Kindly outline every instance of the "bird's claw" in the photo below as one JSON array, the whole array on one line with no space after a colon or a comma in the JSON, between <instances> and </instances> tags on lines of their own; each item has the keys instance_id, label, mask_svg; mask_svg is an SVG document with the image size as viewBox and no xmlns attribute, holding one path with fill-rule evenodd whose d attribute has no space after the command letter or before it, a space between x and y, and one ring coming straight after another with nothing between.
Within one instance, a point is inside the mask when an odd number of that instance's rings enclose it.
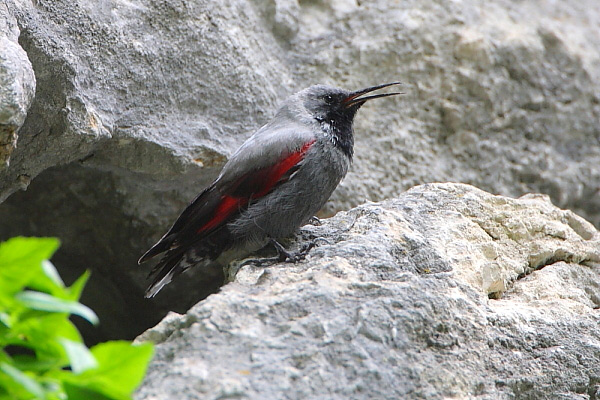
<instances>
[{"instance_id":1,"label":"bird's claw","mask_svg":"<svg viewBox=\"0 0 600 400\"><path fill-rule=\"evenodd\" d=\"M308 224L315 226L321 226L322 224L322 220L315 216L313 216L307 221L307 225Z\"/></svg>"},{"instance_id":2,"label":"bird's claw","mask_svg":"<svg viewBox=\"0 0 600 400\"><path fill-rule=\"evenodd\" d=\"M316 246L316 241L313 241L303 246L303 248L296 252L292 252L288 251L280 244L276 240L271 240L271 242L279 253L278 258L278 262L283 262L296 263L305 259L310 250Z\"/></svg>"},{"instance_id":3,"label":"bird's claw","mask_svg":"<svg viewBox=\"0 0 600 400\"><path fill-rule=\"evenodd\" d=\"M296 253L296 256L302 257L297 261L305 259L308 254L310 251L312 249L317 246L316 240L311 242L310 242L303 247L300 251Z\"/></svg>"}]
</instances>

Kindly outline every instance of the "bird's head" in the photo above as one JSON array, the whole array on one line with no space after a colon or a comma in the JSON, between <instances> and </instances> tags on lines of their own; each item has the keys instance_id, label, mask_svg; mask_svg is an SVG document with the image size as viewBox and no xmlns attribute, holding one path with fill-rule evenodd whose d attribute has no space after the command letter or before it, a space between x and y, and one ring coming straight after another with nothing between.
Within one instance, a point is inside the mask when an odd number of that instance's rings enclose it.
<instances>
[{"instance_id":1,"label":"bird's head","mask_svg":"<svg viewBox=\"0 0 600 400\"><path fill-rule=\"evenodd\" d=\"M288 107L282 107L287 111L296 110L291 113L297 120L321 130L337 146L351 159L353 154L353 121L357 111L366 102L373 99L402 94L397 92L368 95L367 94L386 87L400 84L399 81L375 86L355 91L350 91L325 85L315 85L301 91L288 99Z\"/></svg>"},{"instance_id":2,"label":"bird's head","mask_svg":"<svg viewBox=\"0 0 600 400\"><path fill-rule=\"evenodd\" d=\"M308 88L299 93L302 100L304 108L313 119L320 123L341 126L347 124L351 124L356 113L361 106L368 100L400 94L399 92L378 94L367 96L364 95L389 86L401 84L398 82L393 82L355 91L350 91L325 85L315 85Z\"/></svg>"}]
</instances>

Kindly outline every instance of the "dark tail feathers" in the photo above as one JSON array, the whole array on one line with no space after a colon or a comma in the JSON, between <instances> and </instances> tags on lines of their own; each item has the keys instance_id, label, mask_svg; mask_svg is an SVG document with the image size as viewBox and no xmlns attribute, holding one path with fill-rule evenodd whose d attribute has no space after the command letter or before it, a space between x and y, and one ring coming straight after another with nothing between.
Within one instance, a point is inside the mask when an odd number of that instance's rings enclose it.
<instances>
[{"instance_id":1,"label":"dark tail feathers","mask_svg":"<svg viewBox=\"0 0 600 400\"><path fill-rule=\"evenodd\" d=\"M152 298L166 285L183 272L190 266L189 263L184 263L182 259L185 255L179 251L172 254L167 253L152 270L149 275L149 277L156 274L151 284L145 292L145 298Z\"/></svg>"}]
</instances>

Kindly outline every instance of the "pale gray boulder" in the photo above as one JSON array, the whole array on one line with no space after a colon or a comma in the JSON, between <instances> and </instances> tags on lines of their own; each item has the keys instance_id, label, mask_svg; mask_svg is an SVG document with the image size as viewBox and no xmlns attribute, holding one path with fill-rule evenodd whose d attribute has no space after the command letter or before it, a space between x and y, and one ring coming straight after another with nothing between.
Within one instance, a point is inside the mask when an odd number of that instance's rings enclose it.
<instances>
[{"instance_id":1,"label":"pale gray boulder","mask_svg":"<svg viewBox=\"0 0 600 400\"><path fill-rule=\"evenodd\" d=\"M34 96L36 83L33 69L25 51L19 45L17 41L19 32L15 18L9 14L6 6L3 2L0 6L0 172L9 165L11 155L17 145L17 133L24 121ZM16 178L18 183L28 182L29 177L21 175Z\"/></svg>"},{"instance_id":2,"label":"pale gray boulder","mask_svg":"<svg viewBox=\"0 0 600 400\"><path fill-rule=\"evenodd\" d=\"M147 267L136 266L138 256L165 231L184 206L212 179L239 144L273 115L280 101L289 94L317 82L353 88L398 80L405 82L403 98L365 105L356 119L356 162L322 213L325 217L365 202L393 197L420 182L462 181L499 194L518 196L528 192L547 193L559 207L571 209L600 227L600 2L593 0L575 2L495 0L491 2L414 0L393 1L330 1L230 0L226 1L124 0L5 0L0 7L0 27L9 26L11 46L22 47L31 63L37 83L33 100L18 134L17 148L12 150L10 167L0 169L0 199L8 198L0 207L0 238L21 234L59 236L64 242L56 260L63 274L74 278L87 267L95 271L85 298L104 321L97 338L132 337L158 321L169 309L181 312L219 287L219 271L198 274L170 287L154 302L141 301Z\"/></svg>"},{"instance_id":3,"label":"pale gray boulder","mask_svg":"<svg viewBox=\"0 0 600 400\"><path fill-rule=\"evenodd\" d=\"M581 217L552 205L546 196L528 196L518 199L495 196L464 184L428 184L411 189L394 200L366 204L322 222L322 226L306 226L298 236L297 247L314 236L326 239L305 261L295 265L278 264L264 268L244 265L222 290L194 306L184 315L171 314L136 340L157 342L156 353L145 380L135 396L136 400L165 399L437 399L454 398L487 399L596 399L600 394L600 233Z\"/></svg>"}]
</instances>

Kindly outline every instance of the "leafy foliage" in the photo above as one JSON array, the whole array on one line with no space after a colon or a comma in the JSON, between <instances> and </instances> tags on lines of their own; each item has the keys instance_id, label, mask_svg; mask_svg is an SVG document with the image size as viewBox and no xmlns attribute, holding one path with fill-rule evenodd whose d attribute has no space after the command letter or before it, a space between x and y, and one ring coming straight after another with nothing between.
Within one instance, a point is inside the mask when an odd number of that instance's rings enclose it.
<instances>
[{"instance_id":1,"label":"leafy foliage","mask_svg":"<svg viewBox=\"0 0 600 400\"><path fill-rule=\"evenodd\" d=\"M87 272L69 287L65 285L49 259L59 246L59 240L52 238L30 238L16 237L0 244L0 400L27 400L32 399L55 400L77 400L102 399L127 400L141 381L153 353L153 346L148 343L137 345L124 341L115 341L99 344L89 349L84 344L78 331L69 319L70 314L78 315L93 324L98 324L98 318L93 311L78 301L89 276Z\"/></svg>"}]
</instances>

